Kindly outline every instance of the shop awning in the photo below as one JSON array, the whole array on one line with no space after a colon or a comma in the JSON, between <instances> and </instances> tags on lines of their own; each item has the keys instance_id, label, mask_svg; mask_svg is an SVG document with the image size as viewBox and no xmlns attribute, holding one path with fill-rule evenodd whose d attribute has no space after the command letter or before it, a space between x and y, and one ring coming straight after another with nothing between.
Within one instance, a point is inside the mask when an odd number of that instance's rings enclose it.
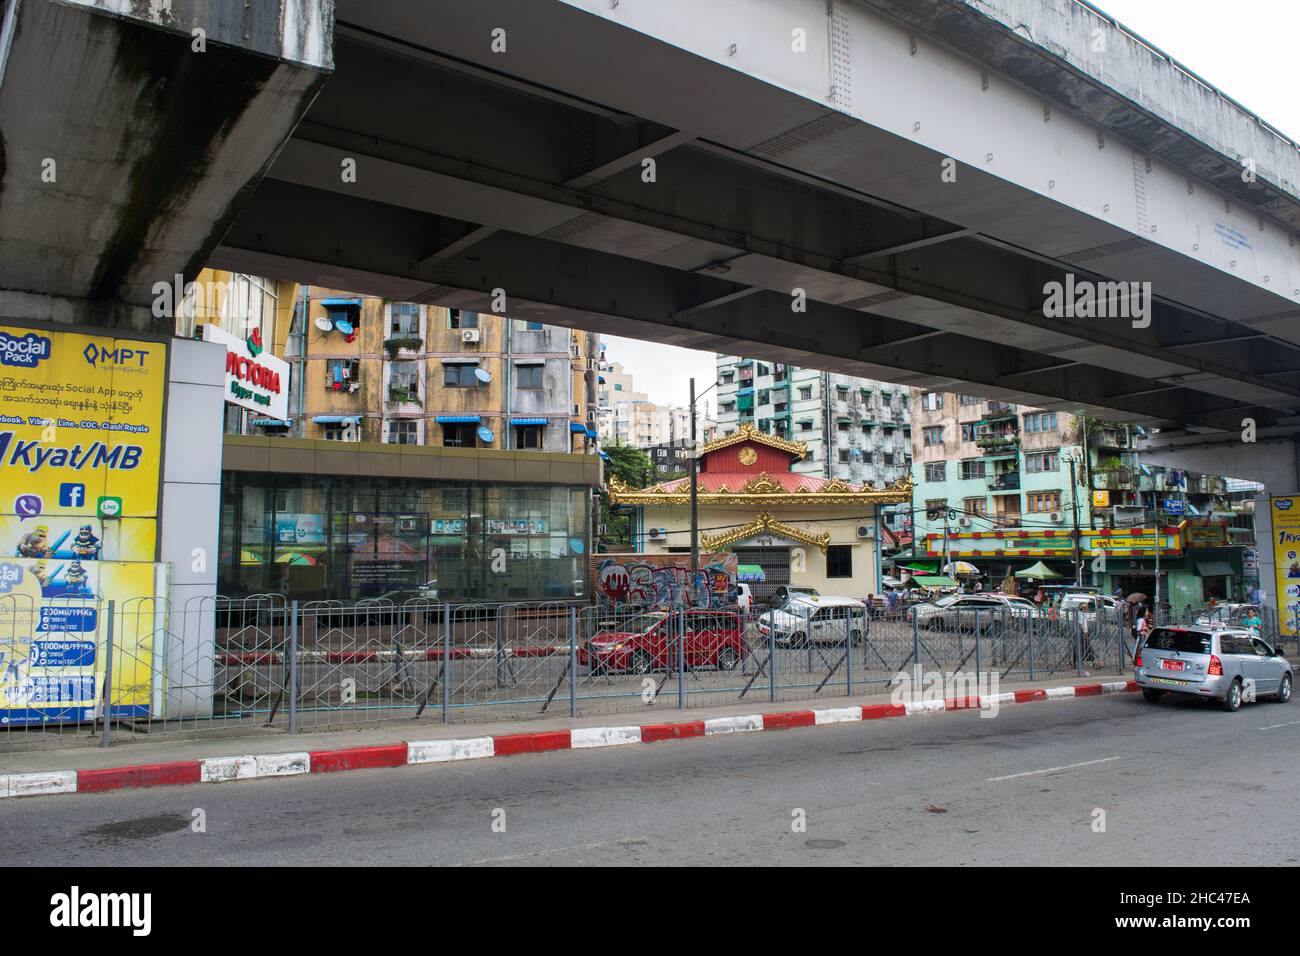
<instances>
[{"instance_id":1,"label":"shop awning","mask_svg":"<svg viewBox=\"0 0 1300 956\"><path fill-rule=\"evenodd\" d=\"M586 434L588 431L584 424L573 422L569 422L569 432L576 434Z\"/></svg>"},{"instance_id":2,"label":"shop awning","mask_svg":"<svg viewBox=\"0 0 1300 956\"><path fill-rule=\"evenodd\" d=\"M912 560L902 561L895 559L895 565L896 569L908 570L914 573L925 574L935 574L939 569L939 561Z\"/></svg>"},{"instance_id":3,"label":"shop awning","mask_svg":"<svg viewBox=\"0 0 1300 956\"><path fill-rule=\"evenodd\" d=\"M1222 561L1217 561L1213 562L1197 562L1195 565L1197 574L1202 577L1210 577L1233 576L1234 572L1230 563Z\"/></svg>"},{"instance_id":4,"label":"shop awning","mask_svg":"<svg viewBox=\"0 0 1300 956\"><path fill-rule=\"evenodd\" d=\"M312 418L313 422L319 424L361 424L361 416L318 415Z\"/></svg>"},{"instance_id":5,"label":"shop awning","mask_svg":"<svg viewBox=\"0 0 1300 956\"><path fill-rule=\"evenodd\" d=\"M945 576L919 575L913 577L914 581L924 587L949 587L956 586L957 582L952 578Z\"/></svg>"},{"instance_id":6,"label":"shop awning","mask_svg":"<svg viewBox=\"0 0 1300 956\"><path fill-rule=\"evenodd\" d=\"M252 421L252 426L262 427L285 428L291 427L289 422L275 419L265 418L257 418Z\"/></svg>"},{"instance_id":7,"label":"shop awning","mask_svg":"<svg viewBox=\"0 0 1300 956\"><path fill-rule=\"evenodd\" d=\"M511 426L547 425L549 419L543 418L534 418L511 418Z\"/></svg>"},{"instance_id":8,"label":"shop awning","mask_svg":"<svg viewBox=\"0 0 1300 956\"><path fill-rule=\"evenodd\" d=\"M323 298L320 303L327 308L360 308L362 304L362 299L358 298Z\"/></svg>"},{"instance_id":9,"label":"shop awning","mask_svg":"<svg viewBox=\"0 0 1300 956\"><path fill-rule=\"evenodd\" d=\"M436 422L440 424L476 424L480 422L482 416L472 415L441 415L436 417Z\"/></svg>"},{"instance_id":10,"label":"shop awning","mask_svg":"<svg viewBox=\"0 0 1300 956\"><path fill-rule=\"evenodd\" d=\"M765 571L760 565L738 565L737 572L739 581L746 582L761 582L765 581Z\"/></svg>"},{"instance_id":11,"label":"shop awning","mask_svg":"<svg viewBox=\"0 0 1300 956\"><path fill-rule=\"evenodd\" d=\"M598 433L596 429L586 428L586 433L588 437L593 439L598 438Z\"/></svg>"}]
</instances>

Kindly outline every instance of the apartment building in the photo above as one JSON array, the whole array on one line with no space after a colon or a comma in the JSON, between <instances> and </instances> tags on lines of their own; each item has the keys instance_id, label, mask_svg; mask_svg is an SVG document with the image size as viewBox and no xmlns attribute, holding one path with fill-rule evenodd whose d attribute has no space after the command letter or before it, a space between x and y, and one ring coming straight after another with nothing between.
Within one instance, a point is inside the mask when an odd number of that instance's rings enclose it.
<instances>
[{"instance_id":1,"label":"apartment building","mask_svg":"<svg viewBox=\"0 0 1300 956\"><path fill-rule=\"evenodd\" d=\"M881 487L890 486L909 472L912 455L908 389L872 380L728 355L718 355L717 360L717 431L719 438L737 431L745 424L754 424L761 432L807 444L807 456L792 467L798 473Z\"/></svg>"},{"instance_id":2,"label":"apartment building","mask_svg":"<svg viewBox=\"0 0 1300 956\"><path fill-rule=\"evenodd\" d=\"M400 302L313 286L298 286L286 351L294 381L288 421L258 420L261 432L331 440L562 452L596 450L594 334L448 307Z\"/></svg>"}]
</instances>

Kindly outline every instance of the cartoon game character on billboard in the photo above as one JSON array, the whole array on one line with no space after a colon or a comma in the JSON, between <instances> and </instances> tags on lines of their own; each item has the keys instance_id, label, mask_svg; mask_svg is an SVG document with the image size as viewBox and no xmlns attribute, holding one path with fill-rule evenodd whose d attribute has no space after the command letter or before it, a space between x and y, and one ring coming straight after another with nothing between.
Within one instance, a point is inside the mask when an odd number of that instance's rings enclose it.
<instances>
[{"instance_id":1,"label":"cartoon game character on billboard","mask_svg":"<svg viewBox=\"0 0 1300 956\"><path fill-rule=\"evenodd\" d=\"M43 590L49 587L51 582L51 576L48 569L48 561L44 559L40 559L30 568L30 572L38 581Z\"/></svg>"},{"instance_id":2,"label":"cartoon game character on billboard","mask_svg":"<svg viewBox=\"0 0 1300 956\"><path fill-rule=\"evenodd\" d=\"M21 557L34 558L43 558L48 556L52 550L48 544L49 529L47 525L37 525L34 529L20 538L17 549L17 555Z\"/></svg>"},{"instance_id":3,"label":"cartoon game character on billboard","mask_svg":"<svg viewBox=\"0 0 1300 956\"><path fill-rule=\"evenodd\" d=\"M65 574L66 588L68 592L88 592L87 584L88 574L81 564L79 560L75 559L69 565Z\"/></svg>"},{"instance_id":4,"label":"cartoon game character on billboard","mask_svg":"<svg viewBox=\"0 0 1300 956\"><path fill-rule=\"evenodd\" d=\"M92 525L83 523L71 544L71 552L80 559L91 560L97 558L101 549L100 538L93 534Z\"/></svg>"}]
</instances>

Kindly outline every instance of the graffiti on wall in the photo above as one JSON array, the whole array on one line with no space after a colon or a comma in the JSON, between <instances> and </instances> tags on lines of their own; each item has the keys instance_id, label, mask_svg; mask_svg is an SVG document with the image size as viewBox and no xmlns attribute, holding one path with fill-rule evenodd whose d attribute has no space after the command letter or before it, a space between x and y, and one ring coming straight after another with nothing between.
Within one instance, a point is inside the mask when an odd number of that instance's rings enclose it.
<instances>
[{"instance_id":1,"label":"graffiti on wall","mask_svg":"<svg viewBox=\"0 0 1300 956\"><path fill-rule=\"evenodd\" d=\"M700 554L700 564L695 581L691 582L689 555L642 554L610 555L600 559L597 570L597 597L602 606L610 608L700 607L721 608L734 602L732 587L737 578L737 558L733 553Z\"/></svg>"}]
</instances>

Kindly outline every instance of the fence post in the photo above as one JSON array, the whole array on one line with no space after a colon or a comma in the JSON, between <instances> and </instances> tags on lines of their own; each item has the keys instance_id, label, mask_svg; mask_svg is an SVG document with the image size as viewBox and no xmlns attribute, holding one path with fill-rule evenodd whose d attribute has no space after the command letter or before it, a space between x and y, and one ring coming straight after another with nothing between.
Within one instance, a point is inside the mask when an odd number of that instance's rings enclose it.
<instances>
[{"instance_id":1,"label":"fence post","mask_svg":"<svg viewBox=\"0 0 1300 956\"><path fill-rule=\"evenodd\" d=\"M445 603L443 617L443 657L442 689L442 724L448 724L450 715L450 693L451 671L451 607L450 603Z\"/></svg>"},{"instance_id":2,"label":"fence post","mask_svg":"<svg viewBox=\"0 0 1300 956\"><path fill-rule=\"evenodd\" d=\"M768 634L769 652L768 664L769 674L769 699L771 703L776 703L777 685L776 669L777 665L776 655L776 633L775 614L770 614Z\"/></svg>"},{"instance_id":3,"label":"fence post","mask_svg":"<svg viewBox=\"0 0 1300 956\"><path fill-rule=\"evenodd\" d=\"M570 643L569 654L570 716L577 717L577 608L572 606L569 609L569 629Z\"/></svg>"},{"instance_id":4,"label":"fence post","mask_svg":"<svg viewBox=\"0 0 1300 956\"><path fill-rule=\"evenodd\" d=\"M678 709L684 709L684 641L686 620L684 608L678 611L679 625L677 639L677 672L678 694Z\"/></svg>"},{"instance_id":5,"label":"fence post","mask_svg":"<svg viewBox=\"0 0 1300 956\"><path fill-rule=\"evenodd\" d=\"M976 612L975 643L974 653L976 684L977 689L981 686L980 682L981 664L981 630L979 618L979 612L977 608Z\"/></svg>"},{"instance_id":6,"label":"fence post","mask_svg":"<svg viewBox=\"0 0 1300 956\"><path fill-rule=\"evenodd\" d=\"M1030 680L1034 680L1035 663L1034 630L1034 626L1036 614L1032 613L1027 616L1028 623L1027 627L1028 643L1028 676Z\"/></svg>"},{"instance_id":7,"label":"fence post","mask_svg":"<svg viewBox=\"0 0 1300 956\"><path fill-rule=\"evenodd\" d=\"M1082 676L1083 671L1082 666L1083 648L1082 633L1082 629L1085 625L1081 609L1073 615L1074 619L1073 627L1074 639L1074 646L1076 666L1076 676Z\"/></svg>"},{"instance_id":8,"label":"fence post","mask_svg":"<svg viewBox=\"0 0 1300 956\"><path fill-rule=\"evenodd\" d=\"M845 657L847 673L846 679L847 695L852 696L853 690L852 667L853 623L852 606L847 609L845 620L846 653ZM868 608L864 613L870 613ZM864 618L864 627L866 623Z\"/></svg>"},{"instance_id":9,"label":"fence post","mask_svg":"<svg viewBox=\"0 0 1300 956\"><path fill-rule=\"evenodd\" d=\"M107 606L106 647L105 675L103 693L103 720L102 725L100 747L105 748L110 745L110 732L111 702L113 682L113 668L115 601L109 600Z\"/></svg>"},{"instance_id":10,"label":"fence post","mask_svg":"<svg viewBox=\"0 0 1300 956\"><path fill-rule=\"evenodd\" d=\"M291 602L290 613L290 626L289 651L287 665L289 669L288 679L289 697L289 733L294 734L298 733L297 712L297 698L298 694L297 677L298 625L298 615L299 603L296 599Z\"/></svg>"},{"instance_id":11,"label":"fence post","mask_svg":"<svg viewBox=\"0 0 1300 956\"><path fill-rule=\"evenodd\" d=\"M913 694L919 694L921 683L920 635L919 615L913 614ZM919 700L919 696L912 698Z\"/></svg>"}]
</instances>

